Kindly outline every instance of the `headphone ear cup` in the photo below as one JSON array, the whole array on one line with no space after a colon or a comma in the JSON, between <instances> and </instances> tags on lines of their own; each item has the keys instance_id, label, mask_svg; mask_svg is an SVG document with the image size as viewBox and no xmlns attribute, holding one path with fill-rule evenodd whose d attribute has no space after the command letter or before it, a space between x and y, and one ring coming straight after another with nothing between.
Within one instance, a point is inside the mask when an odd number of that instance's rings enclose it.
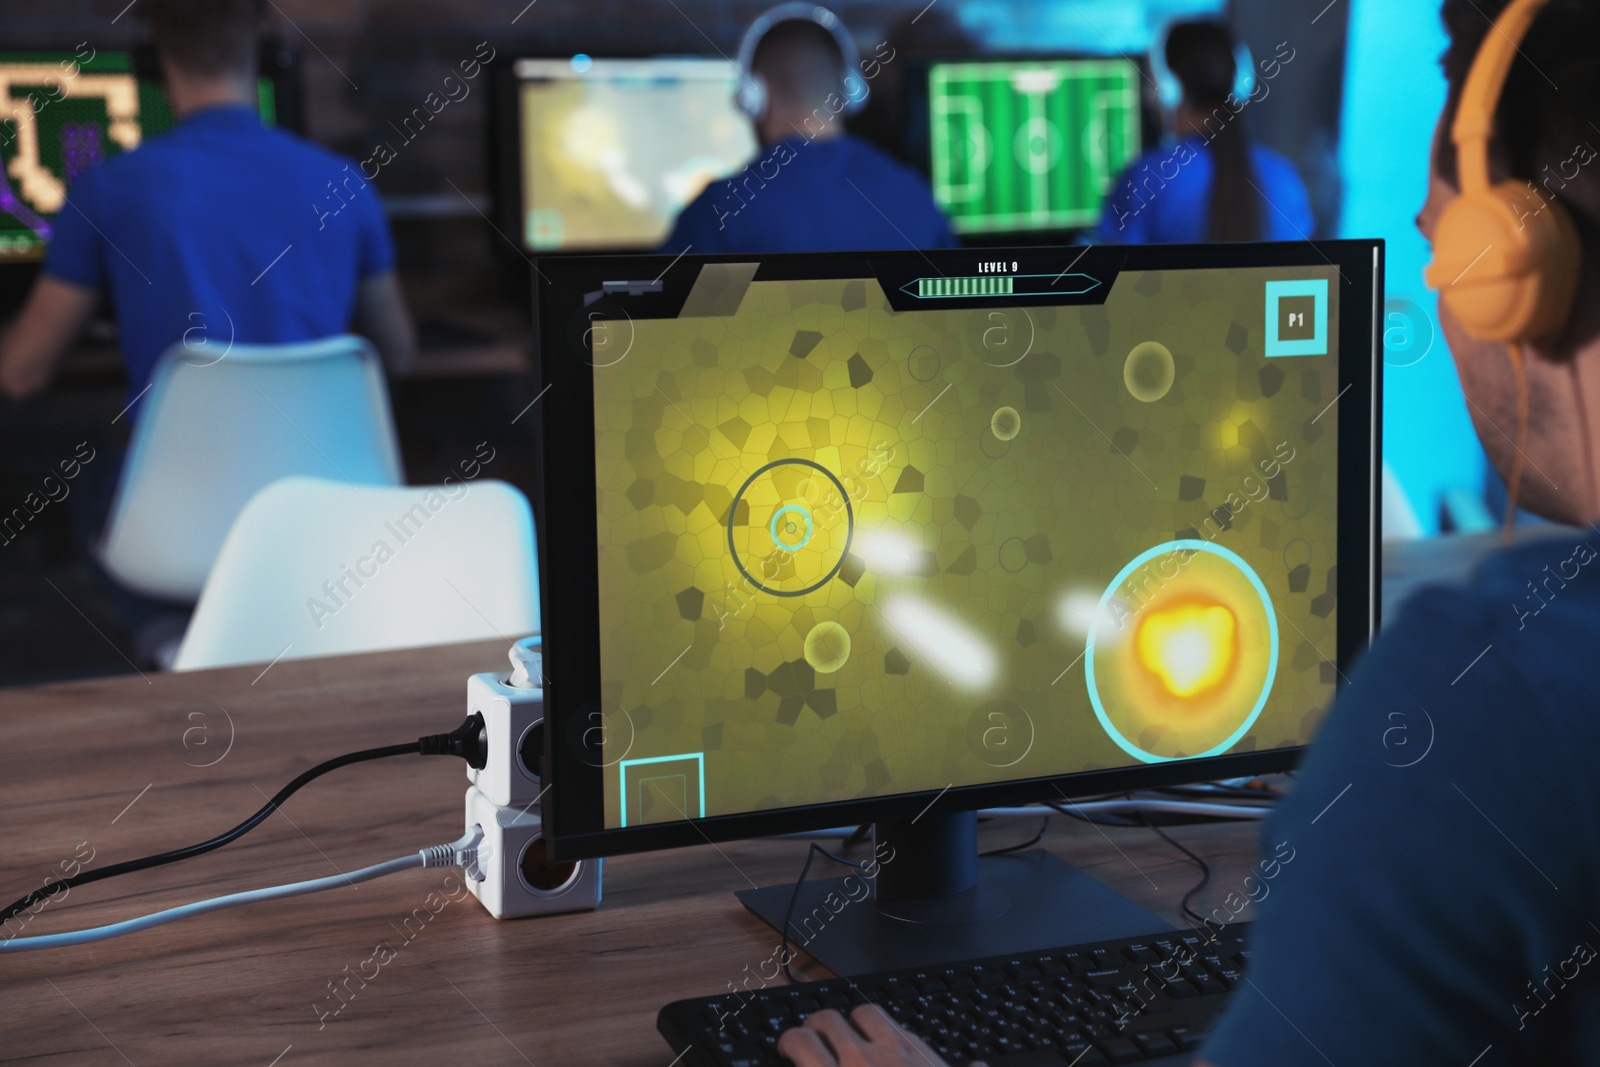
<instances>
[{"instance_id":1,"label":"headphone ear cup","mask_svg":"<svg viewBox=\"0 0 1600 1067\"><path fill-rule=\"evenodd\" d=\"M1430 278L1440 290L1442 302L1469 333L1485 341L1524 342L1542 339L1556 333L1568 318L1576 291L1581 253L1577 231L1563 204L1533 194L1525 183L1506 180L1483 192L1463 194L1448 206L1439 220L1435 237L1436 259ZM1452 270L1455 277L1442 276Z\"/></svg>"},{"instance_id":2,"label":"headphone ear cup","mask_svg":"<svg viewBox=\"0 0 1600 1067\"><path fill-rule=\"evenodd\" d=\"M741 79L737 96L737 102L740 109L746 116L755 121L764 119L767 105L767 87L763 76L757 73L746 71Z\"/></svg>"}]
</instances>

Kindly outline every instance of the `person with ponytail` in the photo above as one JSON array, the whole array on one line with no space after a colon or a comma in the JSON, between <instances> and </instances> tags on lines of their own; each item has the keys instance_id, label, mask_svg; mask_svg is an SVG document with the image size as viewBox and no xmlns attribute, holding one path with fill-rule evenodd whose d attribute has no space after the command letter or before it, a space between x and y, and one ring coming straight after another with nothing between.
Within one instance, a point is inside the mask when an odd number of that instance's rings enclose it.
<instances>
[{"instance_id":1,"label":"person with ponytail","mask_svg":"<svg viewBox=\"0 0 1600 1067\"><path fill-rule=\"evenodd\" d=\"M1266 80L1257 81L1264 91L1241 98L1234 93L1237 73L1234 37L1224 25L1209 20L1173 23L1166 35L1163 60L1182 91L1181 101L1162 116L1177 141L1146 151L1113 185L1093 238L1100 243L1187 243L1310 239L1314 226L1307 191L1292 162L1249 138L1244 117L1249 103L1266 98ZM1286 60L1282 55L1262 63L1276 72Z\"/></svg>"}]
</instances>

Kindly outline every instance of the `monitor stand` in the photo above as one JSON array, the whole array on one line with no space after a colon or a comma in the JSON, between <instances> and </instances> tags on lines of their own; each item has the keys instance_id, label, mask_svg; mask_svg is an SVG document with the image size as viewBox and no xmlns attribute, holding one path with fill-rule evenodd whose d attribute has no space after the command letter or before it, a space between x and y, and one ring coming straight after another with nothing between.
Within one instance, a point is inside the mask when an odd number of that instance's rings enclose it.
<instances>
[{"instance_id":1,"label":"monitor stand","mask_svg":"<svg viewBox=\"0 0 1600 1067\"><path fill-rule=\"evenodd\" d=\"M790 951L802 949L837 975L852 976L1169 931L1174 927L1102 883L1041 849L980 858L976 847L977 813L958 812L874 825L877 877L872 896L860 874L824 879L809 877L796 897L793 883L736 892L746 907L779 931L794 898L789 923Z\"/></svg>"}]
</instances>

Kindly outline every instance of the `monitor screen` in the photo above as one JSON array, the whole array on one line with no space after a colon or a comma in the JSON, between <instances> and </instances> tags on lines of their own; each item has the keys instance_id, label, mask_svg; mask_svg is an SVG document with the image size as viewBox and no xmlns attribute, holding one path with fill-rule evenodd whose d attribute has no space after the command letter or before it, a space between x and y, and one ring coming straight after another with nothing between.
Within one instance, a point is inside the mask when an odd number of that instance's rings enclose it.
<instances>
[{"instance_id":1,"label":"monitor screen","mask_svg":"<svg viewBox=\"0 0 1600 1067\"><path fill-rule=\"evenodd\" d=\"M929 166L934 193L958 233L972 235L1070 230L1094 225L1114 180L1142 151L1141 72L1135 61L1116 57L944 62L929 65L926 76Z\"/></svg>"},{"instance_id":2,"label":"monitor screen","mask_svg":"<svg viewBox=\"0 0 1600 1067\"><path fill-rule=\"evenodd\" d=\"M176 123L160 83L136 77L130 53L86 50L78 52L0 52L0 262L41 260L50 239L52 221L65 205L68 188L78 175L102 161L137 147L144 139L171 129ZM263 77L259 90L261 114L268 124L276 120L274 82Z\"/></svg>"},{"instance_id":3,"label":"monitor screen","mask_svg":"<svg viewBox=\"0 0 1600 1067\"><path fill-rule=\"evenodd\" d=\"M784 812L832 825L870 818L873 803L1033 782L1034 800L1120 783L1188 780L1287 766L1312 733L1346 664L1370 631L1377 246L1346 244L1021 251L683 262L664 275L656 259L547 268L545 367L559 404L546 409L547 472L545 634L556 834L613 834L607 848L683 820L753 826Z\"/></svg>"},{"instance_id":4,"label":"monitor screen","mask_svg":"<svg viewBox=\"0 0 1600 1067\"><path fill-rule=\"evenodd\" d=\"M522 59L515 63L520 159L521 234L527 251L655 249L668 237L680 211L711 182L732 175L753 156L757 147L750 121L733 106L738 77L735 65L724 60L691 58L632 60L579 57L575 59Z\"/></svg>"}]
</instances>

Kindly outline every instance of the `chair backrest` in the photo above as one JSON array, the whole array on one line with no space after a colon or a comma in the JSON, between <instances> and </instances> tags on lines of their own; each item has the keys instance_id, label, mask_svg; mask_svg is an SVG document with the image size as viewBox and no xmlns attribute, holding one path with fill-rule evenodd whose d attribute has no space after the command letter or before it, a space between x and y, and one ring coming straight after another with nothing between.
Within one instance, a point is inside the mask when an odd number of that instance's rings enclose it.
<instances>
[{"instance_id":1,"label":"chair backrest","mask_svg":"<svg viewBox=\"0 0 1600 1067\"><path fill-rule=\"evenodd\" d=\"M241 513L217 557L175 661L177 670L422 646L500 637L507 643L538 630L540 620L534 526L527 498L506 483L488 480L423 487L391 488L358 486L322 479L295 477L276 482L256 495Z\"/></svg>"},{"instance_id":2,"label":"chair backrest","mask_svg":"<svg viewBox=\"0 0 1600 1067\"><path fill-rule=\"evenodd\" d=\"M226 534L245 504L263 487L285 476L315 475L357 484L399 485L404 479L379 356L364 339L346 335L310 343L280 346L233 346L218 359L178 344L164 353L154 368L98 554L115 580L135 591L163 599L191 602L197 597Z\"/></svg>"}]
</instances>

